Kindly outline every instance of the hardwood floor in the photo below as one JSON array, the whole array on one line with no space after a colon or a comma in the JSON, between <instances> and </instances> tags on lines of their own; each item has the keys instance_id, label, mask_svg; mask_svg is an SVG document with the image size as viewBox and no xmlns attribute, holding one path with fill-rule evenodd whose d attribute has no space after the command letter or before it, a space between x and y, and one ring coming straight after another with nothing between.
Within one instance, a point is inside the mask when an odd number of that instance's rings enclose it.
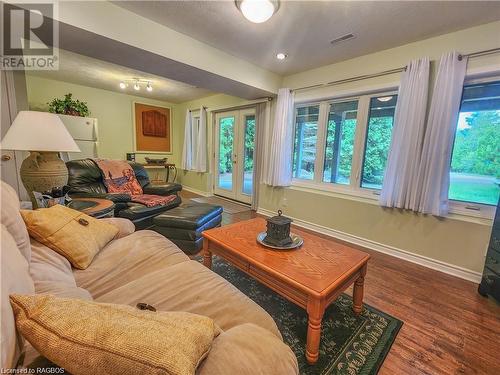
<instances>
[{"instance_id":1,"label":"hardwood floor","mask_svg":"<svg viewBox=\"0 0 500 375\"><path fill-rule=\"evenodd\" d=\"M364 249L373 256L368 265L368 270L365 280L365 302L402 320L404 324L379 373L380 375L455 374L500 374L500 305L490 299L479 296L476 284L384 254ZM258 216L254 211L231 215L223 213L223 224L249 219ZM198 196L188 192L182 192L183 200Z\"/></svg>"}]
</instances>

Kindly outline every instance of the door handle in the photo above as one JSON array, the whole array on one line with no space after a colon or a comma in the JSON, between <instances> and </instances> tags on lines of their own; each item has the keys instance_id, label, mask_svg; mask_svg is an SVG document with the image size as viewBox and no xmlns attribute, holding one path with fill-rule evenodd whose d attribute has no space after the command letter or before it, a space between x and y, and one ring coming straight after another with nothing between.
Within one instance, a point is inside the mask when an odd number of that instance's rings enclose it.
<instances>
[{"instance_id":1,"label":"door handle","mask_svg":"<svg viewBox=\"0 0 500 375\"><path fill-rule=\"evenodd\" d=\"M1 156L1 160L3 161L7 161L11 160L11 156L7 154L5 154Z\"/></svg>"}]
</instances>

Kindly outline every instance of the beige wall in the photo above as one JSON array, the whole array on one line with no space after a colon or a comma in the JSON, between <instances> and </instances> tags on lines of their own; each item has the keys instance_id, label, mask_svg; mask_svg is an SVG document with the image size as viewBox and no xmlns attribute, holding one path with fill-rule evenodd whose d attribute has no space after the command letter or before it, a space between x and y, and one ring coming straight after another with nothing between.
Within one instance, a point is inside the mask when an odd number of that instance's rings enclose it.
<instances>
[{"instance_id":1,"label":"beige wall","mask_svg":"<svg viewBox=\"0 0 500 375\"><path fill-rule=\"evenodd\" d=\"M134 132L133 105L134 101L160 106L171 107L173 116L173 149L172 155L157 154L152 157L159 157L168 156L170 160L175 160L179 151L178 144L179 130L176 126L175 105L165 102L143 98L100 89L37 77L27 74L26 79L29 105L31 110L48 110L47 102L56 97L60 98L68 93L72 93L74 98L86 102L91 112L90 116L98 119L99 145L99 157L118 159L125 159L126 153L134 151L133 136ZM137 160L141 162L146 154L137 154Z\"/></svg>"}]
</instances>

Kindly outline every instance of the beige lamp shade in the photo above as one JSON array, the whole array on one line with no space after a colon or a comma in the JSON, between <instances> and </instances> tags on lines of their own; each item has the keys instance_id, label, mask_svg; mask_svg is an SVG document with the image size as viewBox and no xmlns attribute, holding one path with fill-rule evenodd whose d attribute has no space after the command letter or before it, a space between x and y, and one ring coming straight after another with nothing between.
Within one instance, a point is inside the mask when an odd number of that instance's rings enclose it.
<instances>
[{"instance_id":1,"label":"beige lamp shade","mask_svg":"<svg viewBox=\"0 0 500 375\"><path fill-rule=\"evenodd\" d=\"M20 111L3 139L1 143L1 148L7 150L44 151L67 152L80 152L79 148L61 120L56 114L46 112L30 111Z\"/></svg>"}]
</instances>

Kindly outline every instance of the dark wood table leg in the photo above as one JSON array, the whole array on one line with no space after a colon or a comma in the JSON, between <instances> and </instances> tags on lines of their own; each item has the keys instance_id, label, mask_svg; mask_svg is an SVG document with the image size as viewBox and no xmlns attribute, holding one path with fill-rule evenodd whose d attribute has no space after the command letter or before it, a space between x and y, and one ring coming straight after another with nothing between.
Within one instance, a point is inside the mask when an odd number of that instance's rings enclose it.
<instances>
[{"instance_id":1,"label":"dark wood table leg","mask_svg":"<svg viewBox=\"0 0 500 375\"><path fill-rule=\"evenodd\" d=\"M175 183L177 176L178 171L176 166L174 165L170 168L172 168L174 172L174 176L173 177L172 182Z\"/></svg>"},{"instance_id":2,"label":"dark wood table leg","mask_svg":"<svg viewBox=\"0 0 500 375\"><path fill-rule=\"evenodd\" d=\"M364 279L366 274L367 268L366 262L361 269L359 277L355 280L353 291L353 309L355 314L358 315L362 312L363 303L364 285Z\"/></svg>"},{"instance_id":3,"label":"dark wood table leg","mask_svg":"<svg viewBox=\"0 0 500 375\"><path fill-rule=\"evenodd\" d=\"M321 300L311 297L307 304L308 322L307 338L306 349L306 359L308 363L312 365L316 363L319 357L319 350L321 331L321 325L324 312L325 308L324 304Z\"/></svg>"},{"instance_id":4,"label":"dark wood table leg","mask_svg":"<svg viewBox=\"0 0 500 375\"><path fill-rule=\"evenodd\" d=\"M203 251L202 249L203 257L203 265L210 269L211 269L212 265L212 254L209 250L209 241L205 238L204 237L203 244Z\"/></svg>"}]
</instances>

